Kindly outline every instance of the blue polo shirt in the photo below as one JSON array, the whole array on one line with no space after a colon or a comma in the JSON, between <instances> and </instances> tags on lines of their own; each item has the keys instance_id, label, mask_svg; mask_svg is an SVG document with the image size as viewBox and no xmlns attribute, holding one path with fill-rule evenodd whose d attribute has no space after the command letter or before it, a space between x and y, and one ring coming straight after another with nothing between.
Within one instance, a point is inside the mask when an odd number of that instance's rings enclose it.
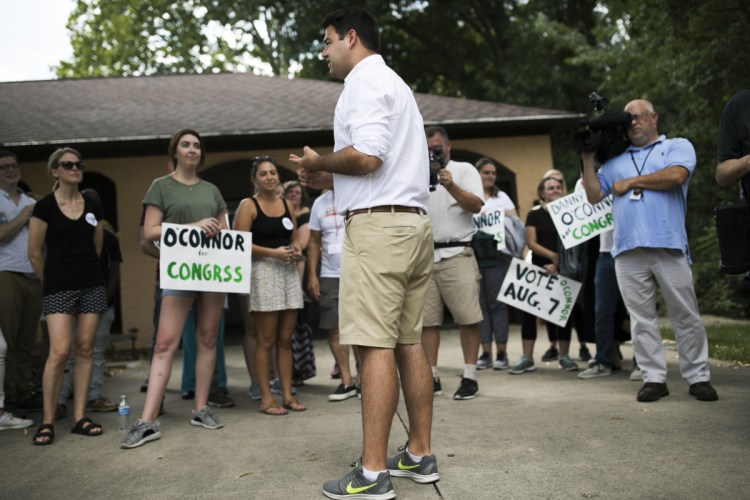
<instances>
[{"instance_id":1,"label":"blue polo shirt","mask_svg":"<svg viewBox=\"0 0 750 500\"><path fill-rule=\"evenodd\" d=\"M612 193L612 187L615 182L636 176L652 174L670 166L682 166L690 172L687 180L678 187L663 191L644 190L640 200L631 200L632 190L621 196L613 196L614 237L613 256L637 248L655 248L676 249L689 256L687 236L685 227L686 201L689 180L696 166L696 157L694 148L688 140L683 138L667 139L663 134L655 142L643 147L630 146L624 153L606 162L598 172L598 176L602 191L607 195Z\"/></svg>"}]
</instances>

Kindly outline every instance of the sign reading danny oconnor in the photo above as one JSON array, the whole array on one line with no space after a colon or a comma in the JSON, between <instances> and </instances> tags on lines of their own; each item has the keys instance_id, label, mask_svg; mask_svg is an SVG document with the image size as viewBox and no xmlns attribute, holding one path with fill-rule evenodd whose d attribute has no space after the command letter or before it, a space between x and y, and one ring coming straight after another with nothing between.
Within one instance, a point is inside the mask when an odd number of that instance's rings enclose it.
<instances>
[{"instance_id":1,"label":"sign reading danny oconnor","mask_svg":"<svg viewBox=\"0 0 750 500\"><path fill-rule=\"evenodd\" d=\"M250 289L252 234L247 232L224 230L214 237L208 238L202 230L195 226L163 223L160 245L160 286L164 289L203 291L248 294Z\"/></svg>"},{"instance_id":2,"label":"sign reading danny oconnor","mask_svg":"<svg viewBox=\"0 0 750 500\"><path fill-rule=\"evenodd\" d=\"M588 203L585 192L577 191L569 195L548 203L547 206L555 226L565 248L569 249L613 228L612 207L612 195L607 197L595 204Z\"/></svg>"},{"instance_id":3,"label":"sign reading danny oconnor","mask_svg":"<svg viewBox=\"0 0 750 500\"><path fill-rule=\"evenodd\" d=\"M502 284L497 300L563 327L569 318L581 287L581 283L560 275L553 276L546 273L542 268L513 257L510 268Z\"/></svg>"}]
</instances>

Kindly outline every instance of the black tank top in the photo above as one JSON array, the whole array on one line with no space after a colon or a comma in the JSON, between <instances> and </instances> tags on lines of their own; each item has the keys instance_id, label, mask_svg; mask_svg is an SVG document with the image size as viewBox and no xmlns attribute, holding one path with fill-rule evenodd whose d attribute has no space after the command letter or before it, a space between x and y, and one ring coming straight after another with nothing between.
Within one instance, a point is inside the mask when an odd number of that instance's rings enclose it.
<instances>
[{"instance_id":1,"label":"black tank top","mask_svg":"<svg viewBox=\"0 0 750 500\"><path fill-rule=\"evenodd\" d=\"M289 245L291 240L293 225L289 209L285 201L283 200L285 211L283 215L278 217L269 217L262 211L259 204L255 198L251 198L255 204L257 212L257 216L252 227L252 239L254 244L268 248L277 248Z\"/></svg>"}]
</instances>

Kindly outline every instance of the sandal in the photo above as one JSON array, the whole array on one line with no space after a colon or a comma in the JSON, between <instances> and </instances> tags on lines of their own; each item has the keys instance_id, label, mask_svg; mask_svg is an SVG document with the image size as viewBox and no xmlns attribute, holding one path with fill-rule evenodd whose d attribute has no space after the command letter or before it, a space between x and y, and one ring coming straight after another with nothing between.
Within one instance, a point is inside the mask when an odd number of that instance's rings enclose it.
<instances>
[{"instance_id":1,"label":"sandal","mask_svg":"<svg viewBox=\"0 0 750 500\"><path fill-rule=\"evenodd\" d=\"M264 414L274 416L278 416L287 415L288 411L277 404L276 400L267 405L261 405L260 412Z\"/></svg>"},{"instance_id":2,"label":"sandal","mask_svg":"<svg viewBox=\"0 0 750 500\"><path fill-rule=\"evenodd\" d=\"M307 409L305 405L294 399L288 401L283 403L283 408L292 411L297 412L301 412Z\"/></svg>"},{"instance_id":3,"label":"sandal","mask_svg":"<svg viewBox=\"0 0 750 500\"><path fill-rule=\"evenodd\" d=\"M71 433L86 436L100 436L103 432L101 424L94 423L90 418L84 417L76 422L75 426L71 429Z\"/></svg>"},{"instance_id":4,"label":"sandal","mask_svg":"<svg viewBox=\"0 0 750 500\"><path fill-rule=\"evenodd\" d=\"M54 442L55 436L54 428L52 424L43 424L42 423L33 437L33 445L49 445ZM39 439L44 439L44 441L40 441Z\"/></svg>"}]
</instances>

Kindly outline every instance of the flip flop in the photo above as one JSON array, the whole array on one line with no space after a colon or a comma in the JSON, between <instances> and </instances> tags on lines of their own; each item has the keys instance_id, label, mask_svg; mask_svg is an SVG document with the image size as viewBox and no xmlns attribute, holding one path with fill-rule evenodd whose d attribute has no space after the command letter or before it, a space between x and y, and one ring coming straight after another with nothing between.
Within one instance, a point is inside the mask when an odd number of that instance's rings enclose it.
<instances>
[{"instance_id":1,"label":"flip flop","mask_svg":"<svg viewBox=\"0 0 750 500\"><path fill-rule=\"evenodd\" d=\"M283 405L282 405L284 409L296 412L301 412L306 410L307 409L305 405L293 399L293 400L288 401L283 403Z\"/></svg>"},{"instance_id":2,"label":"flip flop","mask_svg":"<svg viewBox=\"0 0 750 500\"><path fill-rule=\"evenodd\" d=\"M288 411L280 406L275 401L265 406L260 406L260 412L267 415L274 416L278 416L287 415Z\"/></svg>"},{"instance_id":3,"label":"flip flop","mask_svg":"<svg viewBox=\"0 0 750 500\"><path fill-rule=\"evenodd\" d=\"M85 416L76 422L75 426L71 429L71 433L86 436L99 436L103 434L102 425L95 423L90 419Z\"/></svg>"},{"instance_id":4,"label":"flip flop","mask_svg":"<svg viewBox=\"0 0 750 500\"><path fill-rule=\"evenodd\" d=\"M45 445L49 445L53 443L55 438L54 428L52 424L43 424L42 423L33 437L33 444L42 446ZM41 438L45 438L45 441L37 441Z\"/></svg>"}]
</instances>

